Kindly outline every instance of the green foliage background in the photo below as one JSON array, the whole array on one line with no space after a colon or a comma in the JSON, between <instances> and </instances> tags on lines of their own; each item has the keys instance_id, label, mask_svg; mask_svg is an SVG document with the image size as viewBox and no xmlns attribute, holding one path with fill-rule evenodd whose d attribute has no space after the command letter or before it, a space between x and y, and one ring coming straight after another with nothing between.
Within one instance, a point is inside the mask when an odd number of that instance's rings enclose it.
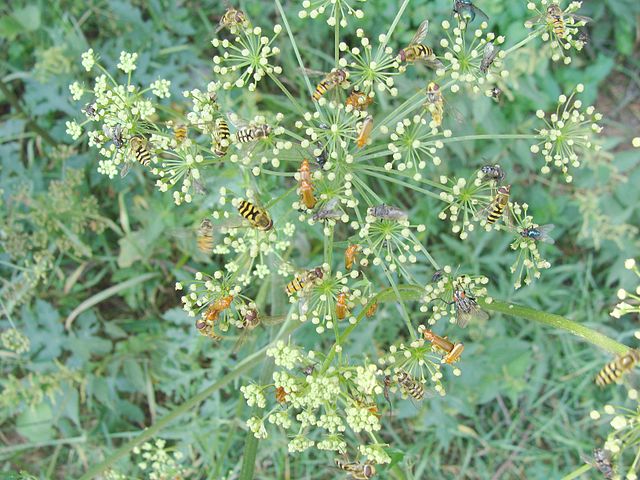
<instances>
[{"instance_id":1,"label":"green foliage background","mask_svg":"<svg viewBox=\"0 0 640 480\"><path fill-rule=\"evenodd\" d=\"M35 1L4 4L0 24L2 81L0 147L2 315L0 329L10 328L9 319L30 339L31 351L18 355L2 350L0 472L25 470L40 478L75 478L121 443L215 381L241 360L229 355L231 342L217 346L195 332L192 319L183 314L173 283L207 267L194 258L192 245L176 232L192 228L213 204L213 196L176 208L169 194L160 194L140 169L112 182L96 173L95 152L87 151L84 140L71 144L63 122L79 115L79 106L69 98L68 84L84 76L79 55L91 46L106 63L115 65L120 50L140 52L136 80L147 84L160 77L170 79L173 98L180 100L183 89L202 88L212 79L210 41L224 7L219 1ZM442 174L465 175L494 160L500 161L542 224L555 223L556 247L546 249L553 265L535 285L513 291L507 240L496 235L473 235L465 242L458 241L436 217L435 203L398 189L383 194L415 205L410 214L436 233L430 252L443 263L467 265L491 278L490 291L495 297L560 314L596 329L628 345L636 345L637 318L609 318L618 287L636 288L622 261L638 255L637 225L640 218L640 154L630 150L630 138L640 132L639 3L633 0L584 1L583 13L594 18L591 42L569 67L552 64L534 41L510 65L514 90L506 92L499 108L487 98L455 104L466 117L466 130L482 133L531 130L535 110L555 108L555 98L579 82L585 83L584 103L594 102L605 115L604 141L610 153L590 160L592 167L576 175L573 186L529 173L540 167L525 142L479 142L447 146ZM623 399L623 389L597 390L591 380L608 356L568 335L520 320L494 315L485 328L468 327L461 377L448 381L448 396L425 401L418 410L409 402L395 401L395 415L381 435L406 455L390 478L558 478L576 468L609 428L589 420L588 411ZM218 479L239 468L249 410L240 399L238 380L213 395L160 433L187 458L191 478ZM335 478L328 456L315 452L289 457L285 440L276 434L259 445L256 479ZM287 11L303 55L317 70L327 66L322 46L330 44L332 33L322 21L301 23L296 16L298 3ZM515 40L525 35L523 22L529 15L524 1L482 0L479 4L492 18L497 32ZM394 309L389 307L361 331L357 344L373 353L395 341L401 327ZM422 18L449 18L450 0L416 1L400 24L396 39L409 39ZM376 34L393 20L399 1L371 0L365 4L364 30ZM265 0L240 2L251 18L266 27L279 19L271 2ZM246 111L281 110L280 97L275 89ZM301 344L315 345L316 335L308 327L295 334ZM139 477L134 456L113 467ZM211 193L226 182L225 173L206 181ZM290 50L283 48L284 71L296 71ZM413 91L423 87L424 80L416 77L402 86ZM81 306L70 330L64 329L64 319ZM308 265L321 252L313 242ZM35 268L41 269L40 283L32 288ZM241 354L267 342L263 338ZM259 368L247 375L257 379ZM116 295L103 295L111 287Z\"/></svg>"}]
</instances>

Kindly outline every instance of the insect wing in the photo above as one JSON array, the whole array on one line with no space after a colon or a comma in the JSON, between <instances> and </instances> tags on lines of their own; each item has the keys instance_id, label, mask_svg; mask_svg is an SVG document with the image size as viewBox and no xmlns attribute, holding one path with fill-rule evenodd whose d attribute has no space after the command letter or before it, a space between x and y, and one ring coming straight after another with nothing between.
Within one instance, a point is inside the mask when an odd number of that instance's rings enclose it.
<instances>
[{"instance_id":1,"label":"insect wing","mask_svg":"<svg viewBox=\"0 0 640 480\"><path fill-rule=\"evenodd\" d=\"M589 17L585 16L578 15L572 14L564 14L568 17L574 20L575 23L582 22L588 23L593 22L593 19Z\"/></svg>"},{"instance_id":2,"label":"insect wing","mask_svg":"<svg viewBox=\"0 0 640 480\"><path fill-rule=\"evenodd\" d=\"M298 70L303 73L310 77L325 77L328 75L327 72L319 71L306 68L299 68Z\"/></svg>"},{"instance_id":3,"label":"insect wing","mask_svg":"<svg viewBox=\"0 0 640 480\"><path fill-rule=\"evenodd\" d=\"M472 4L470 6L476 14L478 14L486 20L488 21L489 20L489 16L483 11L479 8Z\"/></svg>"},{"instance_id":4,"label":"insect wing","mask_svg":"<svg viewBox=\"0 0 640 480\"><path fill-rule=\"evenodd\" d=\"M424 20L420 25L416 31L413 38L410 42L410 45L420 44L423 41L427 34L429 29L429 20Z\"/></svg>"},{"instance_id":5,"label":"insect wing","mask_svg":"<svg viewBox=\"0 0 640 480\"><path fill-rule=\"evenodd\" d=\"M125 161L122 168L120 172L120 177L123 178L127 176L131 168L131 162L129 161Z\"/></svg>"},{"instance_id":6,"label":"insect wing","mask_svg":"<svg viewBox=\"0 0 640 480\"><path fill-rule=\"evenodd\" d=\"M287 316L283 315L279 315L281 316L274 316L260 317L259 319L260 323L266 326L272 326L277 325L282 323L286 320Z\"/></svg>"},{"instance_id":7,"label":"insect wing","mask_svg":"<svg viewBox=\"0 0 640 480\"><path fill-rule=\"evenodd\" d=\"M436 70L444 68L444 66L442 62L434 56L432 54L432 56L419 59L419 61L423 63L430 68Z\"/></svg>"},{"instance_id":8,"label":"insect wing","mask_svg":"<svg viewBox=\"0 0 640 480\"><path fill-rule=\"evenodd\" d=\"M481 71L486 74L489 68L492 64L500 49L496 49L493 43L487 43L484 52L483 57L480 68Z\"/></svg>"},{"instance_id":9,"label":"insect wing","mask_svg":"<svg viewBox=\"0 0 640 480\"><path fill-rule=\"evenodd\" d=\"M229 111L228 113L227 111L227 117L231 125L232 125L237 129L245 128L250 126L249 122L248 122L240 117L234 112L233 111Z\"/></svg>"},{"instance_id":10,"label":"insect wing","mask_svg":"<svg viewBox=\"0 0 640 480\"><path fill-rule=\"evenodd\" d=\"M475 301L468 297L466 297L456 302L456 318L458 326L465 329L470 320L474 319L480 321L486 321L489 317L487 313L480 309Z\"/></svg>"},{"instance_id":11,"label":"insect wing","mask_svg":"<svg viewBox=\"0 0 640 480\"><path fill-rule=\"evenodd\" d=\"M548 234L555 228L555 224L548 224L538 228L539 233L540 231L540 236L539 240L546 243L553 244L555 243L555 240Z\"/></svg>"}]
</instances>

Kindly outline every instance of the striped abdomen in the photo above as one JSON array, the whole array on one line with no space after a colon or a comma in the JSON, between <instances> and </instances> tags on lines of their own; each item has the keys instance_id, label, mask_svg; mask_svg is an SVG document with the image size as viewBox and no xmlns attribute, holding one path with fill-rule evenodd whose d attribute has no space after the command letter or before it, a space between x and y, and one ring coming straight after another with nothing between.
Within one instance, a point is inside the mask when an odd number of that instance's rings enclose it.
<instances>
[{"instance_id":1,"label":"striped abdomen","mask_svg":"<svg viewBox=\"0 0 640 480\"><path fill-rule=\"evenodd\" d=\"M213 152L218 156L223 156L227 153L230 143L230 134L227 122L221 118L217 118L215 125L215 142L213 146Z\"/></svg>"},{"instance_id":2,"label":"striped abdomen","mask_svg":"<svg viewBox=\"0 0 640 480\"><path fill-rule=\"evenodd\" d=\"M148 149L146 140L142 137L138 136L133 136L130 141L130 144L132 152L137 162L138 162L144 166L148 166L151 161L151 155Z\"/></svg>"},{"instance_id":3,"label":"striped abdomen","mask_svg":"<svg viewBox=\"0 0 640 480\"><path fill-rule=\"evenodd\" d=\"M419 59L433 56L434 52L432 48L422 44L416 44L406 47L402 52L401 57L407 62L414 62Z\"/></svg>"},{"instance_id":4,"label":"striped abdomen","mask_svg":"<svg viewBox=\"0 0 640 480\"><path fill-rule=\"evenodd\" d=\"M554 32L558 38L564 38L565 32L565 23L563 17L560 15L551 15L554 31Z\"/></svg>"},{"instance_id":5,"label":"striped abdomen","mask_svg":"<svg viewBox=\"0 0 640 480\"><path fill-rule=\"evenodd\" d=\"M253 128L251 127L245 127L237 131L236 136L239 143L248 143L256 139L254 133Z\"/></svg>"},{"instance_id":6,"label":"striped abdomen","mask_svg":"<svg viewBox=\"0 0 640 480\"><path fill-rule=\"evenodd\" d=\"M238 207L239 213L246 219L253 223L261 212L261 210L252 203L245 200L241 200Z\"/></svg>"},{"instance_id":7,"label":"striped abdomen","mask_svg":"<svg viewBox=\"0 0 640 480\"><path fill-rule=\"evenodd\" d=\"M178 144L180 144L186 140L187 136L187 128L184 124L179 124L174 127L174 131L175 139Z\"/></svg>"},{"instance_id":8,"label":"striped abdomen","mask_svg":"<svg viewBox=\"0 0 640 480\"><path fill-rule=\"evenodd\" d=\"M316 87L316 89L312 96L313 100L318 101L327 91L331 89L333 85L328 81L325 79L320 82Z\"/></svg>"},{"instance_id":9,"label":"striped abdomen","mask_svg":"<svg viewBox=\"0 0 640 480\"><path fill-rule=\"evenodd\" d=\"M286 292L288 295L292 295L293 293L301 291L304 287L305 283L304 279L300 276L296 276L286 287Z\"/></svg>"},{"instance_id":10,"label":"striped abdomen","mask_svg":"<svg viewBox=\"0 0 640 480\"><path fill-rule=\"evenodd\" d=\"M501 218L508 204L509 200L509 188L500 187L497 194L490 211L487 216L487 224L494 224L497 220Z\"/></svg>"},{"instance_id":11,"label":"striped abdomen","mask_svg":"<svg viewBox=\"0 0 640 480\"><path fill-rule=\"evenodd\" d=\"M632 369L640 360L640 352L634 349L629 351L624 355L619 357L605 365L603 369L597 374L595 382L598 386L603 387L608 384L618 381L624 374Z\"/></svg>"}]
</instances>

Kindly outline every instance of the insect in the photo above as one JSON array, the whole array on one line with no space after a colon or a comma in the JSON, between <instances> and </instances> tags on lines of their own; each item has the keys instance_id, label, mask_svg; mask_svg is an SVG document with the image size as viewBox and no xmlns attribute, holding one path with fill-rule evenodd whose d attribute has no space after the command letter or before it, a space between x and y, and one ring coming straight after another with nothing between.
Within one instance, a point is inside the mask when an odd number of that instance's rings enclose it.
<instances>
[{"instance_id":1,"label":"insect","mask_svg":"<svg viewBox=\"0 0 640 480\"><path fill-rule=\"evenodd\" d=\"M281 386L276 388L275 395L276 401L279 403L285 403L286 401L286 397L287 393L285 389Z\"/></svg>"},{"instance_id":2,"label":"insect","mask_svg":"<svg viewBox=\"0 0 640 480\"><path fill-rule=\"evenodd\" d=\"M197 231L197 241L198 249L202 252L206 254L211 254L214 246L213 227L212 223L209 219L205 218L201 222L199 227Z\"/></svg>"},{"instance_id":3,"label":"insect","mask_svg":"<svg viewBox=\"0 0 640 480\"><path fill-rule=\"evenodd\" d=\"M373 303L372 303L366 311L365 314L368 318L371 318L376 312L378 308L378 303L377 301Z\"/></svg>"},{"instance_id":4,"label":"insect","mask_svg":"<svg viewBox=\"0 0 640 480\"><path fill-rule=\"evenodd\" d=\"M311 174L310 165L308 159L305 158L301 163L301 165L299 169L300 180L305 180L309 182L311 182Z\"/></svg>"},{"instance_id":5,"label":"insect","mask_svg":"<svg viewBox=\"0 0 640 480\"><path fill-rule=\"evenodd\" d=\"M609 457L603 449L597 448L593 450L593 458L595 463L595 467L604 475L604 478L608 480L612 479L615 473Z\"/></svg>"},{"instance_id":6,"label":"insect","mask_svg":"<svg viewBox=\"0 0 640 480\"><path fill-rule=\"evenodd\" d=\"M434 124L437 128L441 125L444 113L444 100L438 84L431 82L427 86L427 96L426 94L427 101L424 105L426 109L428 109L431 115Z\"/></svg>"},{"instance_id":7,"label":"insect","mask_svg":"<svg viewBox=\"0 0 640 480\"><path fill-rule=\"evenodd\" d=\"M335 459L335 463L338 468L349 473L351 478L354 480L367 480L372 478L376 474L376 470L373 464L369 462L363 464L359 462L345 462L340 459Z\"/></svg>"},{"instance_id":8,"label":"insect","mask_svg":"<svg viewBox=\"0 0 640 480\"><path fill-rule=\"evenodd\" d=\"M348 296L346 292L342 292L337 295L336 304L336 316L339 320L343 320L348 314L347 296Z\"/></svg>"},{"instance_id":9,"label":"insect","mask_svg":"<svg viewBox=\"0 0 640 480\"><path fill-rule=\"evenodd\" d=\"M280 316L264 317L260 315L257 309L253 308L249 308L242 313L242 323L240 327L243 330L236 343L232 351L236 353L249 337L252 331L256 329L261 324L267 326L275 325L283 322L286 318L286 316Z\"/></svg>"},{"instance_id":10,"label":"insect","mask_svg":"<svg viewBox=\"0 0 640 480\"><path fill-rule=\"evenodd\" d=\"M302 201L308 210L315 208L317 201L313 194L313 187L311 177L311 173L309 163L307 159L304 159L299 170L300 180L300 185L299 189Z\"/></svg>"},{"instance_id":11,"label":"insect","mask_svg":"<svg viewBox=\"0 0 640 480\"><path fill-rule=\"evenodd\" d=\"M136 160L137 161L144 166L148 166L151 161L151 155L148 148L148 142L144 137L136 135L131 138L129 144L130 144L130 148Z\"/></svg>"},{"instance_id":12,"label":"insect","mask_svg":"<svg viewBox=\"0 0 640 480\"><path fill-rule=\"evenodd\" d=\"M503 169L497 164L493 165L487 165L483 166L480 170L484 178L497 181L499 183L503 181L506 175Z\"/></svg>"},{"instance_id":13,"label":"insect","mask_svg":"<svg viewBox=\"0 0 640 480\"><path fill-rule=\"evenodd\" d=\"M116 125L112 127L106 126L108 125L103 125L103 132L106 137L112 140L113 144L119 149L124 145L122 134L122 128L120 124L116 124Z\"/></svg>"},{"instance_id":14,"label":"insect","mask_svg":"<svg viewBox=\"0 0 640 480\"><path fill-rule=\"evenodd\" d=\"M486 20L489 20L489 17L481 9L474 5L471 0L454 0L453 7L453 13L465 20L469 19L470 23L474 20L477 13Z\"/></svg>"},{"instance_id":15,"label":"insect","mask_svg":"<svg viewBox=\"0 0 640 480\"><path fill-rule=\"evenodd\" d=\"M216 119L214 127L214 136L213 153L220 157L224 156L227 152L230 145L230 134L228 124L223 118L220 117Z\"/></svg>"},{"instance_id":16,"label":"insect","mask_svg":"<svg viewBox=\"0 0 640 480\"><path fill-rule=\"evenodd\" d=\"M236 117L233 122L238 128L235 135L237 142L245 144L253 142L268 137L271 132L271 127L266 124L255 125L246 123L246 122Z\"/></svg>"},{"instance_id":17,"label":"insect","mask_svg":"<svg viewBox=\"0 0 640 480\"><path fill-rule=\"evenodd\" d=\"M499 87L495 86L494 86L489 90L489 94L494 100L498 101L502 93L502 91Z\"/></svg>"},{"instance_id":18,"label":"insect","mask_svg":"<svg viewBox=\"0 0 640 480\"><path fill-rule=\"evenodd\" d=\"M268 213L265 209L261 208L246 200L240 200L237 207L241 216L248 220L251 226L259 230L266 231L270 230L273 226L273 222Z\"/></svg>"},{"instance_id":19,"label":"insect","mask_svg":"<svg viewBox=\"0 0 640 480\"><path fill-rule=\"evenodd\" d=\"M549 236L549 232L556 226L552 224L548 224L543 226L537 227L528 227L521 231L520 235L525 238L530 238L534 240L539 241L545 242L550 244L554 244L555 240Z\"/></svg>"},{"instance_id":20,"label":"insect","mask_svg":"<svg viewBox=\"0 0 640 480\"><path fill-rule=\"evenodd\" d=\"M552 3L547 8L546 16L548 24L552 25L554 33L560 40L566 36L566 26L565 17L572 19L572 23L581 22L587 23L593 20L588 17L563 12L557 3Z\"/></svg>"},{"instance_id":21,"label":"insect","mask_svg":"<svg viewBox=\"0 0 640 480\"><path fill-rule=\"evenodd\" d=\"M640 360L640 351L631 348L626 354L618 357L614 360L606 364L602 370L597 374L595 382L598 386L603 387L611 383L616 382L627 372L633 369Z\"/></svg>"},{"instance_id":22,"label":"insect","mask_svg":"<svg viewBox=\"0 0 640 480\"><path fill-rule=\"evenodd\" d=\"M383 204L381 205L375 206L368 209L368 214L379 219L400 221L407 220L408 216L406 212L396 207Z\"/></svg>"},{"instance_id":23,"label":"insect","mask_svg":"<svg viewBox=\"0 0 640 480\"><path fill-rule=\"evenodd\" d=\"M417 381L408 373L403 370L397 377L398 382L408 395L418 401L424 399L424 387Z\"/></svg>"},{"instance_id":24,"label":"insect","mask_svg":"<svg viewBox=\"0 0 640 480\"><path fill-rule=\"evenodd\" d=\"M96 112L96 104L94 103L87 103L81 110L86 116L91 117L95 116Z\"/></svg>"},{"instance_id":25,"label":"insect","mask_svg":"<svg viewBox=\"0 0 640 480\"><path fill-rule=\"evenodd\" d=\"M239 27L246 28L250 25L247 17L245 13L232 7L228 5L227 10L221 18L216 33L225 28L231 31Z\"/></svg>"},{"instance_id":26,"label":"insect","mask_svg":"<svg viewBox=\"0 0 640 480\"><path fill-rule=\"evenodd\" d=\"M391 386L393 382L392 376L388 375L387 374L384 378L383 383L384 384L383 395L387 402L388 402L390 409L390 417L391 415L392 409L392 405L389 394Z\"/></svg>"},{"instance_id":27,"label":"insect","mask_svg":"<svg viewBox=\"0 0 640 480\"><path fill-rule=\"evenodd\" d=\"M322 167L326 164L328 155L327 154L326 150L325 150L320 142L316 144L320 153L316 155L314 154L315 155L315 159L319 166Z\"/></svg>"},{"instance_id":28,"label":"insect","mask_svg":"<svg viewBox=\"0 0 640 480\"><path fill-rule=\"evenodd\" d=\"M329 200L326 205L313 215L312 219L316 222L321 221L340 218L342 214L341 211L335 208L337 206L338 200L337 198L332 198L334 199Z\"/></svg>"},{"instance_id":29,"label":"insect","mask_svg":"<svg viewBox=\"0 0 640 480\"><path fill-rule=\"evenodd\" d=\"M296 292L302 291L308 284L312 283L318 279L323 279L324 273L321 267L316 267L315 269L307 271L303 274L297 275L295 277L292 281L288 283L285 289L286 292L289 296Z\"/></svg>"},{"instance_id":30,"label":"insect","mask_svg":"<svg viewBox=\"0 0 640 480\"><path fill-rule=\"evenodd\" d=\"M368 95L364 93L359 91L353 90L347 98L345 102L345 106L351 106L354 110L363 111L367 109L373 102L373 98Z\"/></svg>"},{"instance_id":31,"label":"insect","mask_svg":"<svg viewBox=\"0 0 640 480\"><path fill-rule=\"evenodd\" d=\"M223 338L215 333L215 324L221 312L230 307L233 301L233 295L227 295L219 298L210 304L202 316L203 317L196 322L196 327L201 334L217 339Z\"/></svg>"},{"instance_id":32,"label":"insect","mask_svg":"<svg viewBox=\"0 0 640 480\"><path fill-rule=\"evenodd\" d=\"M444 274L444 271L442 270L436 270L433 275L432 278L432 283L435 283L439 281L443 278Z\"/></svg>"},{"instance_id":33,"label":"insect","mask_svg":"<svg viewBox=\"0 0 640 480\"><path fill-rule=\"evenodd\" d=\"M421 43L427 35L429 27L429 20L424 20L417 29L415 34L408 46L402 49L398 53L398 59L402 62L413 63L417 61L421 61L431 68L438 68L442 67L442 63L437 59L432 48Z\"/></svg>"},{"instance_id":34,"label":"insect","mask_svg":"<svg viewBox=\"0 0 640 480\"><path fill-rule=\"evenodd\" d=\"M475 318L481 321L487 320L489 318L487 313L480 309L475 299L467 294L464 289L457 287L453 293L453 302L456 308L456 317L458 326L462 328L466 327L470 319Z\"/></svg>"},{"instance_id":35,"label":"insect","mask_svg":"<svg viewBox=\"0 0 640 480\"><path fill-rule=\"evenodd\" d=\"M367 116L362 124L361 129L357 138L357 144L358 148L364 147L368 141L373 128L373 116Z\"/></svg>"},{"instance_id":36,"label":"insect","mask_svg":"<svg viewBox=\"0 0 640 480\"><path fill-rule=\"evenodd\" d=\"M345 270L351 270L356 259L357 254L360 250L360 245L356 244L350 244L347 248L345 252Z\"/></svg>"},{"instance_id":37,"label":"insect","mask_svg":"<svg viewBox=\"0 0 640 480\"><path fill-rule=\"evenodd\" d=\"M326 92L346 83L349 77L349 73L343 69L336 69L331 72L327 73L323 79L318 83L312 96L313 100L318 101ZM309 72L315 74L324 74L320 72Z\"/></svg>"},{"instance_id":38,"label":"insect","mask_svg":"<svg viewBox=\"0 0 640 480\"><path fill-rule=\"evenodd\" d=\"M424 339L430 342L439 349L445 352L446 354L443 358L443 362L449 364L453 363L459 360L461 354L464 349L464 343L455 343L451 342L445 337L438 336L430 330L424 330L423 335Z\"/></svg>"},{"instance_id":39,"label":"insect","mask_svg":"<svg viewBox=\"0 0 640 480\"><path fill-rule=\"evenodd\" d=\"M176 124L173 128L174 133L174 137L178 145L182 143L186 140L188 131L186 125L182 124Z\"/></svg>"},{"instance_id":40,"label":"insect","mask_svg":"<svg viewBox=\"0 0 640 480\"><path fill-rule=\"evenodd\" d=\"M483 74L487 74L490 67L493 63L499 51L494 45L493 43L486 43L485 47L482 60L479 69Z\"/></svg>"},{"instance_id":41,"label":"insect","mask_svg":"<svg viewBox=\"0 0 640 480\"><path fill-rule=\"evenodd\" d=\"M501 218L508 206L510 194L510 185L504 185L499 187L496 195L494 199L487 209L485 209L482 213L486 215L486 220L487 224L494 224Z\"/></svg>"},{"instance_id":42,"label":"insect","mask_svg":"<svg viewBox=\"0 0 640 480\"><path fill-rule=\"evenodd\" d=\"M589 44L590 40L590 37L588 33L584 31L580 31L580 32L578 35L578 40L584 45L585 45Z\"/></svg>"}]
</instances>

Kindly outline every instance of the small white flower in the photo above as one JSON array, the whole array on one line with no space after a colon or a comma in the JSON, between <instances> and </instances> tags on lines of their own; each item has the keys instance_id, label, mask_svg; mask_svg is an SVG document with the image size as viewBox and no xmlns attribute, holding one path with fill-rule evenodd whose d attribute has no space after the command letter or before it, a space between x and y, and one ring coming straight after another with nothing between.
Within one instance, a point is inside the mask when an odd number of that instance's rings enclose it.
<instances>
[{"instance_id":1,"label":"small white flower","mask_svg":"<svg viewBox=\"0 0 640 480\"><path fill-rule=\"evenodd\" d=\"M138 57L138 53L131 53L123 51L120 54L120 60L117 67L125 73L130 73L136 69L135 63Z\"/></svg>"}]
</instances>

